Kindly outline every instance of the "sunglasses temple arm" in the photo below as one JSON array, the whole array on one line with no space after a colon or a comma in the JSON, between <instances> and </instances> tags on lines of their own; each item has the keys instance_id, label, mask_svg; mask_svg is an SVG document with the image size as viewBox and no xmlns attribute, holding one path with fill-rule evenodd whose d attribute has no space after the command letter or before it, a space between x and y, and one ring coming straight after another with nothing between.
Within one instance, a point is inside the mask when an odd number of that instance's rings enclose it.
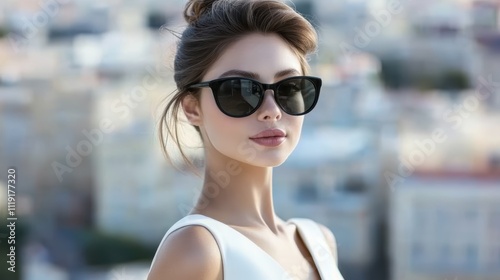
<instances>
[{"instance_id":1,"label":"sunglasses temple arm","mask_svg":"<svg viewBox=\"0 0 500 280\"><path fill-rule=\"evenodd\" d=\"M187 87L190 89L195 88L209 87L209 82L203 82L201 83L193 84Z\"/></svg>"}]
</instances>

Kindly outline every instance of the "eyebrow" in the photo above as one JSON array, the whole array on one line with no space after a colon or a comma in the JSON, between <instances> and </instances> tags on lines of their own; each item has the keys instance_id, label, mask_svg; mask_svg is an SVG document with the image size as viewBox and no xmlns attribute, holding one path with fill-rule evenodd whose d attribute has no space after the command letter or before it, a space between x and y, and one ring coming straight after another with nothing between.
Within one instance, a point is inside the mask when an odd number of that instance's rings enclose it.
<instances>
[{"instance_id":1,"label":"eyebrow","mask_svg":"<svg viewBox=\"0 0 500 280\"><path fill-rule=\"evenodd\" d=\"M249 78L257 80L259 79L260 75L254 72L245 71L241 70L234 69L227 71L220 75L219 78L221 78L231 76L240 76ZM297 75L301 75L299 71L295 69L292 68L288 69L282 70L276 73L274 77L277 78L285 76Z\"/></svg>"},{"instance_id":2,"label":"eyebrow","mask_svg":"<svg viewBox=\"0 0 500 280\"><path fill-rule=\"evenodd\" d=\"M289 68L291 69L286 69L278 72L275 74L275 78L278 78L286 76L290 76L294 75L297 76L302 74L297 70L293 68Z\"/></svg>"},{"instance_id":3,"label":"eyebrow","mask_svg":"<svg viewBox=\"0 0 500 280\"><path fill-rule=\"evenodd\" d=\"M225 72L221 75L218 77L221 78L231 76L240 76L254 79L258 79L259 78L259 74L252 72L251 72L240 70L233 69Z\"/></svg>"}]
</instances>

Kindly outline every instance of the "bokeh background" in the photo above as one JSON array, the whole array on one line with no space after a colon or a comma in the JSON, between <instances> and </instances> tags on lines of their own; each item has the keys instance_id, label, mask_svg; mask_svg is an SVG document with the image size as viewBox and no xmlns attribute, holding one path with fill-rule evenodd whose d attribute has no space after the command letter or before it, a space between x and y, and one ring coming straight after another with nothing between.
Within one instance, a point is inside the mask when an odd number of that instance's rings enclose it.
<instances>
[{"instance_id":1,"label":"bokeh background","mask_svg":"<svg viewBox=\"0 0 500 280\"><path fill-rule=\"evenodd\" d=\"M500 280L500 0L297 0L289 3L306 16L318 30L320 41L318 52L310 57L312 73L323 78L324 84L319 105L306 119L301 142L287 162L275 170L274 191L276 211L285 219L292 217L310 217L330 228L337 237L340 269L347 280ZM201 179L189 173L176 171L163 158L157 138L157 113L164 98L174 89L171 64L176 38L169 30L181 30L185 25L181 16L185 0L1 0L0 5L0 219L0 278L37 280L110 279L115 280L144 279L157 245L168 228L190 210L200 190ZM16 167L16 273L8 272L7 169Z\"/></svg>"}]
</instances>

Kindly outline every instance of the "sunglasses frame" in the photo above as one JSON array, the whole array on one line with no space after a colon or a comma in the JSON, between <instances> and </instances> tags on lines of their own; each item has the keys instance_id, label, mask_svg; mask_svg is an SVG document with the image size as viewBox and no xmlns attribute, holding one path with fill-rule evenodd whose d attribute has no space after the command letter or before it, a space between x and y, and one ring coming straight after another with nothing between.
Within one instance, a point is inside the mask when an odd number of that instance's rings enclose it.
<instances>
[{"instance_id":1,"label":"sunglasses frame","mask_svg":"<svg viewBox=\"0 0 500 280\"><path fill-rule=\"evenodd\" d=\"M308 113L313 110L316 105L318 101L322 84L321 78L312 76L296 76L292 77L289 77L272 84L268 84L262 83L254 79L245 77L227 77L216 79L209 81L197 83L188 86L188 89L203 88L207 87L211 88L215 101L220 111L226 115L231 117L238 118L246 117L251 115L259 109L263 102L265 97L265 91L269 90L269 89L273 90L275 102L282 111L290 115L297 116L304 115ZM258 85L261 89L263 94L261 95L257 104L251 111L243 115L233 115L226 112L221 106L217 97L217 95L221 85L225 82L231 80L248 80ZM311 82L315 89L315 93L314 100L310 107L305 112L297 114L290 113L285 110L278 100L278 96L276 93L279 86L287 81L296 79L305 79Z\"/></svg>"}]
</instances>

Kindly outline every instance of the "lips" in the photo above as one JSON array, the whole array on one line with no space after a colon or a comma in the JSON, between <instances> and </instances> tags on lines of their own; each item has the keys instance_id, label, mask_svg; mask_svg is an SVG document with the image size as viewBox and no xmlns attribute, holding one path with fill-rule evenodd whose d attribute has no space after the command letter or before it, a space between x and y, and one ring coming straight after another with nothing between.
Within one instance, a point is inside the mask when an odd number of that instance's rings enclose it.
<instances>
[{"instance_id":1,"label":"lips","mask_svg":"<svg viewBox=\"0 0 500 280\"><path fill-rule=\"evenodd\" d=\"M261 132L249 138L251 140L260 145L269 147L273 147L278 146L285 141L286 137L286 133L282 130L278 129L269 129Z\"/></svg>"},{"instance_id":2,"label":"lips","mask_svg":"<svg viewBox=\"0 0 500 280\"><path fill-rule=\"evenodd\" d=\"M265 130L249 138L252 139L262 138L275 137L285 137L286 135L286 134L283 130L277 129L267 129L269 130Z\"/></svg>"}]
</instances>

